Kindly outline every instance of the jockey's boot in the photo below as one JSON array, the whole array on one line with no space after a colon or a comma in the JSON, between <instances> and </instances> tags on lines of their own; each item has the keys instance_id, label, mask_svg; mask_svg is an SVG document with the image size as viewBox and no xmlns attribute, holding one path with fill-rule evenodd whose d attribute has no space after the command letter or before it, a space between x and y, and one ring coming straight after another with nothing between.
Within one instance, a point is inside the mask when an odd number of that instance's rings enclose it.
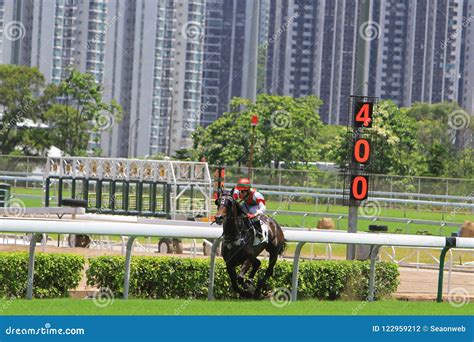
<instances>
[{"instance_id":1,"label":"jockey's boot","mask_svg":"<svg viewBox=\"0 0 474 342\"><path fill-rule=\"evenodd\" d=\"M257 237L261 240L263 240L263 236L261 224L259 219L255 219L257 220L252 220L253 225L256 231L256 237Z\"/></svg>"}]
</instances>

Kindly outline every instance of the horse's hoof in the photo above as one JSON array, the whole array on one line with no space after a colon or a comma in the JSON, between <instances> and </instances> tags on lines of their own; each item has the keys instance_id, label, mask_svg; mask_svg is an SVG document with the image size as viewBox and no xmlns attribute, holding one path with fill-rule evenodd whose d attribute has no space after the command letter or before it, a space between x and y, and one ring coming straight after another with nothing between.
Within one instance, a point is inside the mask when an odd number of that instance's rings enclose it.
<instances>
[{"instance_id":1,"label":"horse's hoof","mask_svg":"<svg viewBox=\"0 0 474 342\"><path fill-rule=\"evenodd\" d=\"M247 283L246 281L246 291L250 293L253 296L255 294L256 288L254 284L252 282L248 281Z\"/></svg>"}]
</instances>

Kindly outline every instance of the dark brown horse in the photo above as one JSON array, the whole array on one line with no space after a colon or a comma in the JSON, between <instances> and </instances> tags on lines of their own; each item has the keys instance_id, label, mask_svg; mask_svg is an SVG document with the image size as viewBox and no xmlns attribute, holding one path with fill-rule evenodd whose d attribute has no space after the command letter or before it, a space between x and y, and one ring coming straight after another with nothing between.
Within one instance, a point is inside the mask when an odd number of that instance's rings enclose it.
<instances>
[{"instance_id":1,"label":"dark brown horse","mask_svg":"<svg viewBox=\"0 0 474 342\"><path fill-rule=\"evenodd\" d=\"M260 215L260 220L269 226L268 241L254 246L254 232L245 212L232 196L232 192L224 191L216 201L218 208L216 216L216 223L223 224L223 242L222 253L231 282L233 289L243 297L247 298L249 297L260 298L262 290L267 280L273 274L273 270L279 255L283 253L286 245L283 232L279 224L273 219L264 215ZM255 289L253 285L253 279L261 264L257 257L265 249L269 254L269 264L263 277L259 281ZM242 265L241 272L237 276L236 267ZM251 267L252 269L246 281L245 275Z\"/></svg>"}]
</instances>

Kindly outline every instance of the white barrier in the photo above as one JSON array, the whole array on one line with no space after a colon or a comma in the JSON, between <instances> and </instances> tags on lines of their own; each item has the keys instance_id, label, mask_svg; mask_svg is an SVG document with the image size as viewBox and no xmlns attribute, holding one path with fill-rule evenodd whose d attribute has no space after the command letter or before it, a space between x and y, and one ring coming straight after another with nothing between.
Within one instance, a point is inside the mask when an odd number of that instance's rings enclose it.
<instances>
[{"instance_id":1,"label":"white barrier","mask_svg":"<svg viewBox=\"0 0 474 342\"><path fill-rule=\"evenodd\" d=\"M34 235L30 242L27 298L32 299L34 272L34 254L37 235L48 233L71 234L111 235L128 236L126 255L124 287L124 298L128 298L131 254L133 242L136 237L143 236L149 237L153 236L162 237L215 239L212 247L209 280L208 299L213 300L214 272L216 251L221 239L222 228L218 226L210 226L210 224L184 221L172 221L149 219L139 220L146 223L102 221L64 220L17 218L0 218L0 232L25 233L33 233ZM369 301L374 299L375 265L379 246L426 247L434 247L443 248L440 258L438 289L438 301L442 301L442 282L445 254L451 248L474 248L474 239L466 238L453 238L413 235L362 233L349 233L337 231L314 231L284 229L285 237L288 242L298 242L294 256L292 286L292 300L296 300L297 294L299 259L302 247L306 243L362 244L371 246L371 269L369 283Z\"/></svg>"}]
</instances>

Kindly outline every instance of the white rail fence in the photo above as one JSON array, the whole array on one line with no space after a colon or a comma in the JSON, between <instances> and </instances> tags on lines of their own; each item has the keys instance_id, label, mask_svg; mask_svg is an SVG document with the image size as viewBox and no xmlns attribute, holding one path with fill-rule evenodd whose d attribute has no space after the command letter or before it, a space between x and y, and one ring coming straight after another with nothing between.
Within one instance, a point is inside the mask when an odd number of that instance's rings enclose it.
<instances>
[{"instance_id":1,"label":"white rail fence","mask_svg":"<svg viewBox=\"0 0 474 342\"><path fill-rule=\"evenodd\" d=\"M142 221L149 223L87 220L81 220L14 218L0 218L0 232L13 233L32 233L34 237L30 240L29 254L27 298L31 299L33 295L35 251L37 237L43 234L80 234L122 236L128 237L126 249L124 288L124 299L128 299L132 247L136 237L164 237L214 240L211 250L208 296L209 301L214 299L214 277L216 250L221 241L222 227L212 227L207 223L170 221L164 220ZM474 239L465 238L411 235L354 233L298 230L290 230L286 229L285 234L287 242L296 242L297 246L294 255L292 281L292 300L296 302L297 296L299 261L302 247L306 243L325 243L370 245L370 260L371 258L368 301L374 300L375 268L378 253L380 246L422 247L443 248L439 260L438 301L442 301L442 295L444 260L447 252L452 248L459 248L470 249L474 248Z\"/></svg>"}]
</instances>

